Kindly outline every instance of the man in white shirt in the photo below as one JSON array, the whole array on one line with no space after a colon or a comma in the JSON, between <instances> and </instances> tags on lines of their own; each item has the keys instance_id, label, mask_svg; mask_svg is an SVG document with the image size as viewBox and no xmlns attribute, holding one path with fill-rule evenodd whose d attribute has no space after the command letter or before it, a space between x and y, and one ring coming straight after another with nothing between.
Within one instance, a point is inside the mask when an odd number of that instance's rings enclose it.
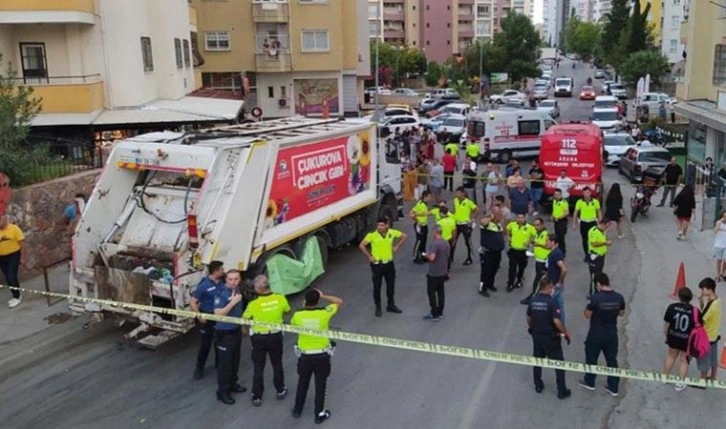
<instances>
[{"instance_id":1,"label":"man in white shirt","mask_svg":"<svg viewBox=\"0 0 726 429\"><path fill-rule=\"evenodd\" d=\"M555 183L555 188L560 189L563 199L568 200L570 195L569 193L571 189L575 186L575 182L567 176L567 172L564 168L560 172L560 174Z\"/></svg>"},{"instance_id":2,"label":"man in white shirt","mask_svg":"<svg viewBox=\"0 0 726 429\"><path fill-rule=\"evenodd\" d=\"M634 124L631 130L631 137L636 140L637 140L640 134L640 130L637 124L635 126Z\"/></svg>"},{"instance_id":3,"label":"man in white shirt","mask_svg":"<svg viewBox=\"0 0 726 429\"><path fill-rule=\"evenodd\" d=\"M652 147L653 145L645 136L641 136L641 139L639 143L638 142L638 146L643 147Z\"/></svg>"}]
</instances>

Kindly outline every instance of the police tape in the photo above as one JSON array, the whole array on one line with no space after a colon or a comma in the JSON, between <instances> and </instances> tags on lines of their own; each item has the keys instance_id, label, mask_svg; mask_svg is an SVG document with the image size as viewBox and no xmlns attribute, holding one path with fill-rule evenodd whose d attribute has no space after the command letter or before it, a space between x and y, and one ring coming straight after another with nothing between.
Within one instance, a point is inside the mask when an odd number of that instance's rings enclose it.
<instances>
[{"instance_id":1,"label":"police tape","mask_svg":"<svg viewBox=\"0 0 726 429\"><path fill-rule=\"evenodd\" d=\"M298 334L313 335L341 341L388 348L419 352L436 355L457 357L484 361L504 363L525 366L533 366L579 373L589 373L605 376L613 376L627 379L666 383L677 383L700 387L726 389L726 381L700 379L692 377L682 377L663 374L658 372L623 368L611 368L604 366L557 360L458 346L350 332L335 330L321 330L301 327L285 324L259 322L233 317L200 313L189 311L85 297L0 285L0 289L4 288L47 297L63 298L68 300L102 305L112 309L125 309L188 318L194 318L240 325L256 326Z\"/></svg>"}]
</instances>

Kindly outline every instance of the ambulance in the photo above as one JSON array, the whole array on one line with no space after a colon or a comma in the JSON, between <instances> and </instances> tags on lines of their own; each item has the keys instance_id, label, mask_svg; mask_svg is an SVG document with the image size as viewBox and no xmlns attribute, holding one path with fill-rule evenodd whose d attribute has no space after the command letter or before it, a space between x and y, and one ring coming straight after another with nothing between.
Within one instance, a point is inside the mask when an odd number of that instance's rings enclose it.
<instances>
[{"instance_id":1,"label":"ambulance","mask_svg":"<svg viewBox=\"0 0 726 429\"><path fill-rule=\"evenodd\" d=\"M582 189L587 186L592 190L593 198L601 197L602 189L602 175L604 162L603 141L603 134L597 125L590 123L568 122L570 123L561 123L549 128L543 136L539 158L540 167L543 171L543 177L545 181L544 199L549 202L553 196L557 179L564 168L566 175L576 183L569 193L571 203L582 196Z\"/></svg>"},{"instance_id":2,"label":"ambulance","mask_svg":"<svg viewBox=\"0 0 726 429\"><path fill-rule=\"evenodd\" d=\"M480 142L483 159L495 160L501 163L507 163L511 158L534 157L539 154L541 143L541 136L556 123L547 113L530 109L518 109L501 108L484 111L476 111L470 114L466 137L471 141ZM487 137L489 141L485 141Z\"/></svg>"}]
</instances>

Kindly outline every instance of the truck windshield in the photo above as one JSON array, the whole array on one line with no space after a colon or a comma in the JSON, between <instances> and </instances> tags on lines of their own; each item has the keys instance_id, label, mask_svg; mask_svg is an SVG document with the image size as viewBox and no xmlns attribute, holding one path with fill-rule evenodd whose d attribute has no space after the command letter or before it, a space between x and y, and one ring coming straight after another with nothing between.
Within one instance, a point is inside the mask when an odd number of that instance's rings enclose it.
<instances>
[{"instance_id":1,"label":"truck windshield","mask_svg":"<svg viewBox=\"0 0 726 429\"><path fill-rule=\"evenodd\" d=\"M563 79L556 79L555 84L557 86L569 86L570 84L570 80L565 78Z\"/></svg>"},{"instance_id":2,"label":"truck windshield","mask_svg":"<svg viewBox=\"0 0 726 429\"><path fill-rule=\"evenodd\" d=\"M616 103L615 100L605 99L607 100L596 100L594 104L594 108L608 108L615 107Z\"/></svg>"}]
</instances>

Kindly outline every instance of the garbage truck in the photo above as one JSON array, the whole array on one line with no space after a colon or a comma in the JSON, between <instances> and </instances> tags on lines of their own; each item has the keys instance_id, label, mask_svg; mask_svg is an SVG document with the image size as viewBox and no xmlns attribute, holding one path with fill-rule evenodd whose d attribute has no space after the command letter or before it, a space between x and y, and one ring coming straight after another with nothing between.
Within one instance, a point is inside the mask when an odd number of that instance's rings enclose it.
<instances>
[{"instance_id":1,"label":"garbage truck","mask_svg":"<svg viewBox=\"0 0 726 429\"><path fill-rule=\"evenodd\" d=\"M262 272L269 277L272 291L289 295L304 290L326 270L329 251L357 242L384 216L394 222L402 213L400 147L379 142L376 123L294 117L179 133L165 132L139 135L116 143L94 188L73 237L69 295L187 310L191 294L206 272L206 265L215 259L223 262L226 269L238 269L248 281ZM135 338L142 344L153 348L192 329L195 318L124 309L114 305L70 299L72 312L91 314L90 323L111 315L122 323L129 320L137 325L125 337Z\"/></svg>"}]
</instances>

